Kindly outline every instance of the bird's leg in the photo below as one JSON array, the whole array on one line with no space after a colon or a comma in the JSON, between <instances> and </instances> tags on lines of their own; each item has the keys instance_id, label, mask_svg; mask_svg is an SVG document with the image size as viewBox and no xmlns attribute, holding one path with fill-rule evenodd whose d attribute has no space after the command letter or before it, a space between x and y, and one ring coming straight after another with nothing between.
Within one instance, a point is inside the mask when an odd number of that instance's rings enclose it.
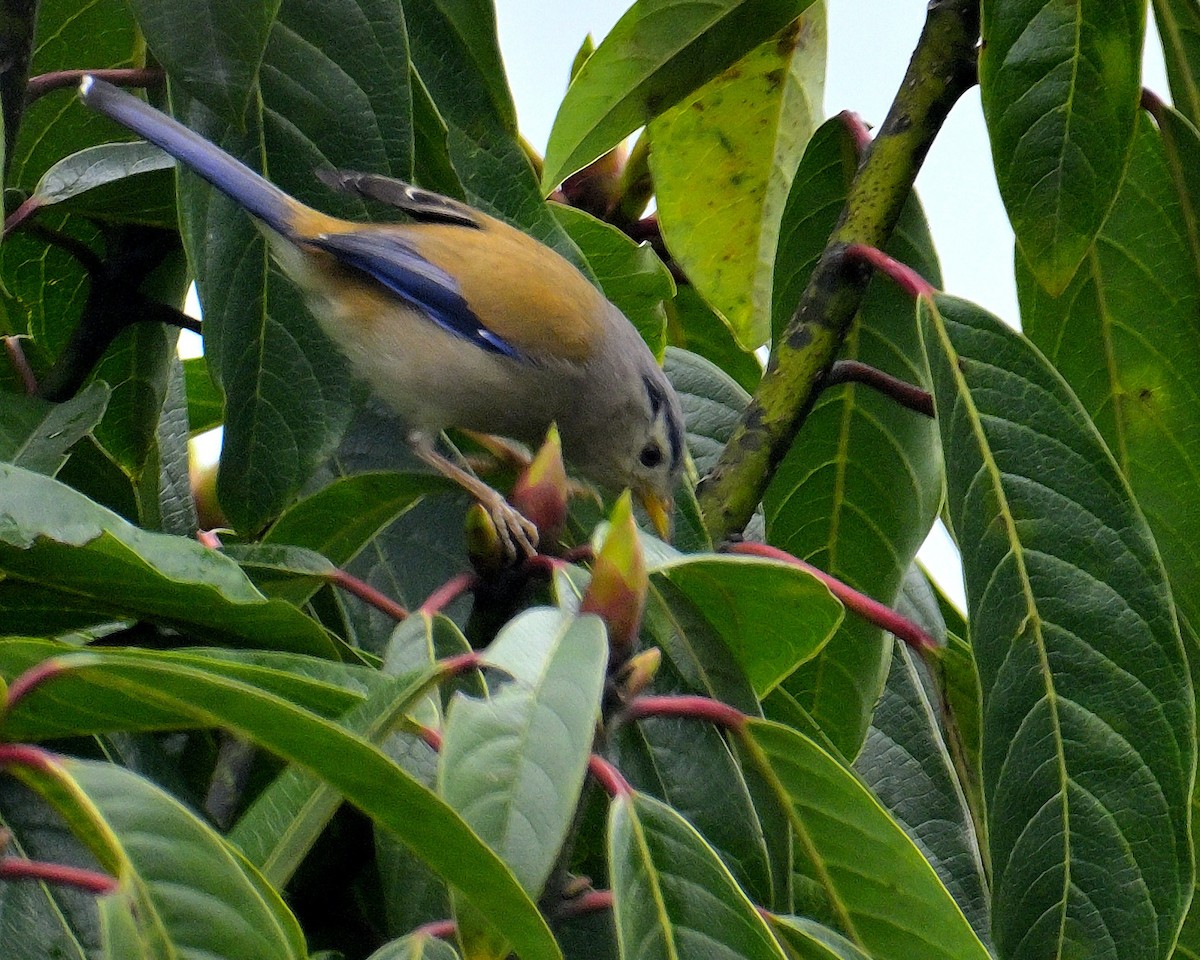
<instances>
[{"instance_id":1,"label":"bird's leg","mask_svg":"<svg viewBox=\"0 0 1200 960\"><path fill-rule=\"evenodd\" d=\"M522 447L498 436L460 428L458 432L468 437L478 445L497 461L518 471L526 469L532 461L532 456ZM567 484L567 496L591 499L598 507L603 507L603 500L595 487L585 482L568 477Z\"/></svg>"},{"instance_id":2,"label":"bird's leg","mask_svg":"<svg viewBox=\"0 0 1200 960\"><path fill-rule=\"evenodd\" d=\"M533 556L537 553L538 529L498 492L471 473L436 451L429 436L422 433L415 433L408 438L412 448L422 460L443 475L457 483L469 493L486 509L496 526L497 532L508 554L515 558L518 554L518 549L527 556Z\"/></svg>"}]
</instances>

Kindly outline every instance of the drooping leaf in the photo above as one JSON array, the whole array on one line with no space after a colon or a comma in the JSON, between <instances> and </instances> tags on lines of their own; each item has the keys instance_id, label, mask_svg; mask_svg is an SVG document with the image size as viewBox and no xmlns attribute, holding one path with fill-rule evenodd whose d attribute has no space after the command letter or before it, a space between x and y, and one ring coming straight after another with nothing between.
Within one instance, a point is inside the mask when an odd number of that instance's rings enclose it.
<instances>
[{"instance_id":1,"label":"drooping leaf","mask_svg":"<svg viewBox=\"0 0 1200 960\"><path fill-rule=\"evenodd\" d=\"M71 447L90 432L100 420L108 403L109 391L105 384L93 383L70 400L60 404L52 404L22 395L0 394L0 460L36 472L54 476L66 461Z\"/></svg>"},{"instance_id":2,"label":"drooping leaf","mask_svg":"<svg viewBox=\"0 0 1200 960\"><path fill-rule=\"evenodd\" d=\"M1100 435L1064 381L1026 340L977 307L945 296L919 302L947 468L947 503L964 564L973 646L983 694L983 775L993 874L993 935L1000 956L1057 955L1160 957L1168 953L1192 891L1192 853L1188 825L1195 752L1195 706L1188 667L1163 566L1148 528Z\"/></svg>"},{"instance_id":3,"label":"drooping leaf","mask_svg":"<svg viewBox=\"0 0 1200 960\"><path fill-rule=\"evenodd\" d=\"M747 723L747 746L767 775L780 800L786 805L796 838L797 869L809 885L808 912L818 910L827 915L843 935L869 956L900 960L939 958L946 960L986 960L989 955L928 862L857 777L805 736L773 722L752 720Z\"/></svg>"},{"instance_id":4,"label":"drooping leaf","mask_svg":"<svg viewBox=\"0 0 1200 960\"><path fill-rule=\"evenodd\" d=\"M784 960L784 955L755 908L704 839L683 817L666 805L643 794L621 795L612 801L609 818L609 854L617 934L622 956L650 960L702 956L720 960Z\"/></svg>"},{"instance_id":5,"label":"drooping leaf","mask_svg":"<svg viewBox=\"0 0 1200 960\"><path fill-rule=\"evenodd\" d=\"M7 632L45 632L35 611L18 618L23 592L49 591L64 609L79 611L79 627L107 619L144 618L227 638L248 645L333 656L336 647L318 625L289 604L262 596L231 560L190 540L142 531L58 481L6 464L0 464L0 570L7 576L0 584L0 609L5 612Z\"/></svg>"},{"instance_id":6,"label":"drooping leaf","mask_svg":"<svg viewBox=\"0 0 1200 960\"><path fill-rule=\"evenodd\" d=\"M380 825L397 836L470 901L522 955L549 960L562 959L542 916L498 857L476 837L452 809L363 738L284 699L226 677L217 678L179 663L109 662L81 653L63 664L83 677L91 676L121 686L149 703L192 715L199 726L220 726L320 776Z\"/></svg>"},{"instance_id":7,"label":"drooping leaf","mask_svg":"<svg viewBox=\"0 0 1200 960\"><path fill-rule=\"evenodd\" d=\"M561 180L601 155L639 127L665 111L800 15L812 0L719 0L710 3L693 0L636 0L574 77L551 130L542 181L543 191L549 193Z\"/></svg>"},{"instance_id":8,"label":"drooping leaf","mask_svg":"<svg viewBox=\"0 0 1200 960\"><path fill-rule=\"evenodd\" d=\"M667 247L697 290L729 325L743 349L752 350L771 339L773 275L781 217L793 178L809 137L821 121L824 80L825 17L823 5L817 4L778 34L749 52L734 65L650 123L650 166L654 179L658 218Z\"/></svg>"},{"instance_id":9,"label":"drooping leaf","mask_svg":"<svg viewBox=\"0 0 1200 960\"><path fill-rule=\"evenodd\" d=\"M45 172L32 193L42 205L67 204L72 211L108 221L133 222L172 227L176 221L174 195L173 160L156 147L142 141L101 144L85 148L62 159ZM140 178L135 185L126 181L134 177Z\"/></svg>"},{"instance_id":10,"label":"drooping leaf","mask_svg":"<svg viewBox=\"0 0 1200 960\"><path fill-rule=\"evenodd\" d=\"M210 957L226 960L302 960L306 955L302 930L280 897L216 832L168 794L143 779L112 764L62 758L45 770L9 769L46 798L99 859L102 867L121 880L121 890L101 904L101 931L109 952L104 955Z\"/></svg>"},{"instance_id":11,"label":"drooping leaf","mask_svg":"<svg viewBox=\"0 0 1200 960\"><path fill-rule=\"evenodd\" d=\"M991 0L982 4L982 47L979 65L980 86L999 187L1020 247L1039 282L1052 296L1063 292L1086 255L1118 192L1132 145L1140 91L1142 41L1146 16L1146 0L1081 0L1069 4L1039 0Z\"/></svg>"}]
</instances>

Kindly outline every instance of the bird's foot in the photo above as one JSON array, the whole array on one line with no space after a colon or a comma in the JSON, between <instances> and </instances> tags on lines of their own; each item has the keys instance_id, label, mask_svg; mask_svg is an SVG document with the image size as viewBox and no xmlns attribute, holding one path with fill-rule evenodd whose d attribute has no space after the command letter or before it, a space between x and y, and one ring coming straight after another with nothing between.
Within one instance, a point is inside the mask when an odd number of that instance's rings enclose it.
<instances>
[{"instance_id":1,"label":"bird's foot","mask_svg":"<svg viewBox=\"0 0 1200 960\"><path fill-rule=\"evenodd\" d=\"M499 538L507 555L512 559L536 556L539 532L535 525L496 491L490 490L490 496L479 497L479 501L486 511L494 524Z\"/></svg>"}]
</instances>

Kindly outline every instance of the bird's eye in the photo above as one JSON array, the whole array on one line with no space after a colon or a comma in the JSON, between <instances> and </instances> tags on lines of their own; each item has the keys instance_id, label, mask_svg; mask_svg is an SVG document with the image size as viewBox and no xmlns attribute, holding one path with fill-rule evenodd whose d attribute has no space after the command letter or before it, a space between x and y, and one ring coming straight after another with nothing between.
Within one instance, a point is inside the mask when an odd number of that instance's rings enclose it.
<instances>
[{"instance_id":1,"label":"bird's eye","mask_svg":"<svg viewBox=\"0 0 1200 960\"><path fill-rule=\"evenodd\" d=\"M657 467L662 461L662 451L657 445L651 444L644 447L639 456L639 461L643 467L650 469Z\"/></svg>"}]
</instances>

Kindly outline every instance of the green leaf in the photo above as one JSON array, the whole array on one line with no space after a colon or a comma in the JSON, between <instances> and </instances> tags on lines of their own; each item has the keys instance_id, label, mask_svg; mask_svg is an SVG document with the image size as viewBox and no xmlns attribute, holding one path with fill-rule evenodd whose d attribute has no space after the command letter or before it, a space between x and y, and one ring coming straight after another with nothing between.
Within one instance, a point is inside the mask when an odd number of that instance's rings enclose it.
<instances>
[{"instance_id":1,"label":"green leaf","mask_svg":"<svg viewBox=\"0 0 1200 960\"><path fill-rule=\"evenodd\" d=\"M701 956L717 960L784 960L784 955L759 914L704 838L678 812L645 795L635 793L618 796L611 803L609 819L609 855L617 932L622 957L650 960Z\"/></svg>"},{"instance_id":2,"label":"green leaf","mask_svg":"<svg viewBox=\"0 0 1200 960\"><path fill-rule=\"evenodd\" d=\"M1195 0L1154 0L1153 9L1162 47L1172 98L1177 109L1193 124L1200 123L1200 8Z\"/></svg>"},{"instance_id":3,"label":"green leaf","mask_svg":"<svg viewBox=\"0 0 1200 960\"><path fill-rule=\"evenodd\" d=\"M1200 307L1200 281L1184 215L1160 142L1148 118L1142 118L1126 181L1111 214L1074 281L1057 301L1039 290L1024 261L1017 264L1023 329L1065 378L1096 425L1137 497L1163 558L1179 606L1193 624L1200 624L1200 515L1195 508L1200 489L1200 453L1191 444L1200 429L1200 345L1189 330ZM1193 156L1200 150L1193 133Z\"/></svg>"},{"instance_id":4,"label":"green leaf","mask_svg":"<svg viewBox=\"0 0 1200 960\"><path fill-rule=\"evenodd\" d=\"M888 679L855 768L895 820L904 828L956 901L982 943L990 940L987 879L971 812L939 725L939 706L926 691L923 666L900 641L893 641L893 657Z\"/></svg>"},{"instance_id":5,"label":"green leaf","mask_svg":"<svg viewBox=\"0 0 1200 960\"><path fill-rule=\"evenodd\" d=\"M1043 0L991 0L982 4L982 46L979 64L980 87L1000 192L1020 246L1040 284L1053 296L1063 292L1090 248L1117 195L1132 145L1141 86L1141 59L1147 0L1080 0L1068 4Z\"/></svg>"},{"instance_id":6,"label":"green leaf","mask_svg":"<svg viewBox=\"0 0 1200 960\"><path fill-rule=\"evenodd\" d=\"M550 135L542 181L543 192L548 193L569 175L606 152L639 127L664 112L795 19L811 4L811 0L636 0L571 81Z\"/></svg>"},{"instance_id":7,"label":"green leaf","mask_svg":"<svg viewBox=\"0 0 1200 960\"><path fill-rule=\"evenodd\" d=\"M370 955L366 960L458 960L459 955L451 945L445 941L424 933L415 933L384 945Z\"/></svg>"},{"instance_id":8,"label":"green leaf","mask_svg":"<svg viewBox=\"0 0 1200 960\"><path fill-rule=\"evenodd\" d=\"M663 304L674 295L675 285L670 273L649 244L637 244L618 229L573 207L554 205L552 209L559 222L586 258L605 296L630 320L657 357L661 357L665 342L666 316Z\"/></svg>"},{"instance_id":9,"label":"green leaf","mask_svg":"<svg viewBox=\"0 0 1200 960\"><path fill-rule=\"evenodd\" d=\"M375 472L337 478L317 492L292 505L267 532L262 539L263 546L286 545L305 548L319 554L335 567L345 566L387 526L410 510L426 494L451 489L451 482L440 476L420 473ZM297 605L306 602L318 585L301 583L275 584L272 595L285 597Z\"/></svg>"},{"instance_id":10,"label":"green leaf","mask_svg":"<svg viewBox=\"0 0 1200 960\"><path fill-rule=\"evenodd\" d=\"M105 663L86 653L74 659L64 658L64 665L82 675L122 686L151 705L192 714L198 726L220 726L320 776L378 824L392 832L461 893L511 942L518 953L533 960L562 960L544 919L502 862L471 831L451 808L362 738L279 697L226 678L214 678L204 672L176 664Z\"/></svg>"},{"instance_id":11,"label":"green leaf","mask_svg":"<svg viewBox=\"0 0 1200 960\"><path fill-rule=\"evenodd\" d=\"M66 461L72 446L91 432L104 414L110 395L107 385L94 382L71 399L61 404L51 404L35 398L11 394L0 394L0 460L36 472L54 477Z\"/></svg>"},{"instance_id":12,"label":"green leaf","mask_svg":"<svg viewBox=\"0 0 1200 960\"><path fill-rule=\"evenodd\" d=\"M180 180L180 209L188 255L195 269L204 316L206 359L227 400L218 496L233 525L256 532L280 512L334 450L349 421L355 396L346 365L304 307L300 292L271 267L263 241L247 216L190 174ZM317 166L351 168L408 178L412 169L410 73L403 19L399 6L388 0L296 0L282 6L267 43L260 79L261 96L254 100L241 133L173 88L175 111L185 123L256 168L269 170L272 180L298 199L349 218L366 219L362 201L326 190L311 174Z\"/></svg>"},{"instance_id":13,"label":"green leaf","mask_svg":"<svg viewBox=\"0 0 1200 960\"><path fill-rule=\"evenodd\" d=\"M773 931L782 944L790 960L872 960L851 942L836 932L808 918L792 916L772 916L770 922Z\"/></svg>"},{"instance_id":14,"label":"green leaf","mask_svg":"<svg viewBox=\"0 0 1200 960\"><path fill-rule=\"evenodd\" d=\"M930 420L859 384L822 390L798 437L780 465L763 501L768 540L883 603L891 603L940 506L942 485L936 429ZM797 671L784 685L789 700L786 719L853 760L866 734L872 709L881 692L890 658L890 641L880 629L851 616L817 658ZM858 159L854 138L842 118L833 118L814 134L793 183L782 219L775 271L774 332L778 337L794 311L841 212ZM892 284L879 278L873 280L839 358L858 360L919 386L928 386L928 375L910 300ZM922 209L914 196L903 212L887 251L938 286L942 278ZM783 705L767 706L768 714L784 721Z\"/></svg>"},{"instance_id":15,"label":"green leaf","mask_svg":"<svg viewBox=\"0 0 1200 960\"><path fill-rule=\"evenodd\" d=\"M253 95L267 42L280 7L280 0L260 0L250 3L232 0L131 0L131 6L154 58L165 68L170 78L228 122L240 126Z\"/></svg>"},{"instance_id":16,"label":"green leaf","mask_svg":"<svg viewBox=\"0 0 1200 960\"><path fill-rule=\"evenodd\" d=\"M282 773L262 792L229 832L228 839L262 872L269 883L278 888L285 887L343 801L343 795L305 769L291 767ZM338 725L379 747L395 730L412 706L425 692L434 676L431 668L421 673L398 678L384 677L367 699L337 718Z\"/></svg>"},{"instance_id":17,"label":"green leaf","mask_svg":"<svg viewBox=\"0 0 1200 960\"><path fill-rule=\"evenodd\" d=\"M65 204L74 212L111 222L131 222L171 227L176 223L173 160L161 150L143 141L102 144L85 148L62 159L43 174L32 195L43 205Z\"/></svg>"},{"instance_id":18,"label":"green leaf","mask_svg":"<svg viewBox=\"0 0 1200 960\"><path fill-rule=\"evenodd\" d=\"M439 791L473 829L503 858L528 893L539 896L575 814L598 719L608 650L604 628L598 617L576 618L553 608L527 611L508 623L486 651L487 664L510 675L513 681L498 687L488 699L456 697L449 706L440 758Z\"/></svg>"},{"instance_id":19,"label":"green leaf","mask_svg":"<svg viewBox=\"0 0 1200 960\"><path fill-rule=\"evenodd\" d=\"M667 247L701 295L729 325L741 347L751 350L770 340L773 278L781 214L805 146L821 119L824 81L825 7L819 3L782 31L745 55L736 64L650 123L650 168L653 174L658 217Z\"/></svg>"},{"instance_id":20,"label":"green leaf","mask_svg":"<svg viewBox=\"0 0 1200 960\"><path fill-rule=\"evenodd\" d=\"M721 732L711 724L698 724L690 718L647 717L634 724L621 724L614 733L611 758L632 786L666 803L697 829L716 852L746 895L759 904L769 904L778 899L773 883L764 826L738 762ZM655 693L686 692L686 687L676 691L665 668L655 678Z\"/></svg>"},{"instance_id":21,"label":"green leaf","mask_svg":"<svg viewBox=\"0 0 1200 960\"><path fill-rule=\"evenodd\" d=\"M100 948L96 897L58 885L27 882L6 882L0 885L0 940L4 943L6 960L90 960ZM6 776L0 780L0 821L9 834L5 849L7 855L95 870L101 869L96 860L76 838L66 831L45 802L14 778Z\"/></svg>"},{"instance_id":22,"label":"green leaf","mask_svg":"<svg viewBox=\"0 0 1200 960\"><path fill-rule=\"evenodd\" d=\"M59 659L79 652L78 645L46 640L7 638L0 645L0 676L10 683L28 670L48 669L53 679L36 686L2 725L6 738L19 741L36 741L113 732L178 730L196 726L193 714L140 701L135 690L66 668ZM133 648L93 647L90 653L96 664L126 665L168 668L174 666L202 672L215 681L226 678L276 696L325 717L337 717L360 705L368 693L373 694L384 684L373 669L289 654L265 652L195 649L179 652L152 651Z\"/></svg>"},{"instance_id":23,"label":"green leaf","mask_svg":"<svg viewBox=\"0 0 1200 960\"><path fill-rule=\"evenodd\" d=\"M821 899L819 906L851 942L868 955L889 960L988 960L987 952L925 858L856 776L804 735L769 721L749 720L745 739L749 750L769 778L779 799L786 805L796 839L797 867Z\"/></svg>"},{"instance_id":24,"label":"green leaf","mask_svg":"<svg viewBox=\"0 0 1200 960\"><path fill-rule=\"evenodd\" d=\"M115 765L64 758L53 763L50 771L10 766L10 771L46 798L99 859L103 869L120 878L121 890L101 905L101 929L112 951L113 923L119 924L118 943L132 935L142 957L208 957L238 960L299 960L306 956L303 932L276 892L213 830L172 797L141 778ZM120 921L111 912L125 915Z\"/></svg>"},{"instance_id":25,"label":"green leaf","mask_svg":"<svg viewBox=\"0 0 1200 960\"><path fill-rule=\"evenodd\" d=\"M1059 954L1162 957L1173 942L1192 890L1192 854L1188 824L1195 755L1195 701L1164 570L1146 523L1094 425L1058 373L1021 336L975 306L943 296L919 302L947 468L947 503L965 571L973 645L983 693L983 773L993 871L993 934L1000 956L1018 956L1054 943Z\"/></svg>"},{"instance_id":26,"label":"green leaf","mask_svg":"<svg viewBox=\"0 0 1200 960\"><path fill-rule=\"evenodd\" d=\"M203 356L183 360L186 383L189 430L194 436L222 425L224 414L224 402L222 394L210 374L206 360Z\"/></svg>"},{"instance_id":27,"label":"green leaf","mask_svg":"<svg viewBox=\"0 0 1200 960\"><path fill-rule=\"evenodd\" d=\"M8 579L0 583L53 591L63 603L81 605L95 623L104 619L144 618L238 641L245 645L332 656L337 648L318 625L289 604L262 596L233 561L191 540L143 531L58 481L6 464L0 464L0 570ZM21 598L11 590L0 592L0 608L10 617L5 625L7 632L37 632L35 621L26 625L11 605Z\"/></svg>"},{"instance_id":28,"label":"green leaf","mask_svg":"<svg viewBox=\"0 0 1200 960\"><path fill-rule=\"evenodd\" d=\"M675 588L673 598L685 598L719 635L752 684L756 695L762 698L804 662L816 655L834 633L844 614L841 605L815 576L790 565L746 557L701 555L649 566L652 582L669 581ZM676 600L668 600L668 606L676 608Z\"/></svg>"}]
</instances>

